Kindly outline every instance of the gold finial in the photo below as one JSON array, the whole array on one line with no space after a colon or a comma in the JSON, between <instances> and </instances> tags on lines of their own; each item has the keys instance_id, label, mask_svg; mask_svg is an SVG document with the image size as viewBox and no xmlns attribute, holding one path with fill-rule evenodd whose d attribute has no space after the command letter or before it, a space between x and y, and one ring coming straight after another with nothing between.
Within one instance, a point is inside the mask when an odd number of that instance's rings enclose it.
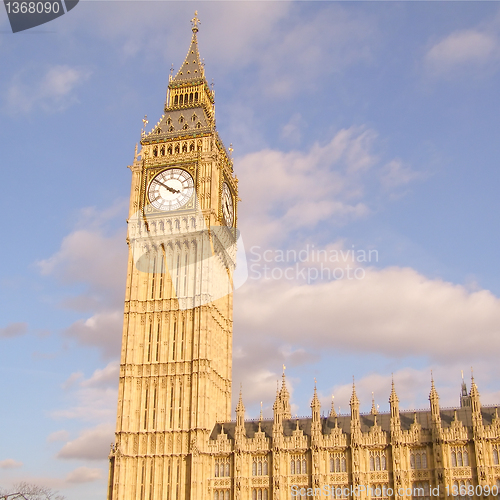
<instances>
[{"instance_id":1,"label":"gold finial","mask_svg":"<svg viewBox=\"0 0 500 500\"><path fill-rule=\"evenodd\" d=\"M233 150L234 152L233 145L232 143L231 143L228 150L229 150L230 156L232 156Z\"/></svg>"},{"instance_id":2,"label":"gold finial","mask_svg":"<svg viewBox=\"0 0 500 500\"><path fill-rule=\"evenodd\" d=\"M199 20L197 11L195 11L195 13L194 17L191 21L192 25L192 29L193 33L197 33L198 31L198 24L201 24L201 21Z\"/></svg>"},{"instance_id":3,"label":"gold finial","mask_svg":"<svg viewBox=\"0 0 500 500\"><path fill-rule=\"evenodd\" d=\"M462 381L464 381L464 374L462 369L461 372Z\"/></svg>"},{"instance_id":4,"label":"gold finial","mask_svg":"<svg viewBox=\"0 0 500 500\"><path fill-rule=\"evenodd\" d=\"M261 400L260 404L261 410L260 408L260 413L259 422L262 421L263 417L263 404Z\"/></svg>"},{"instance_id":5,"label":"gold finial","mask_svg":"<svg viewBox=\"0 0 500 500\"><path fill-rule=\"evenodd\" d=\"M143 129L141 131L141 136L145 137L145 129L148 123L147 115L146 114L142 120L143 122Z\"/></svg>"},{"instance_id":6,"label":"gold finial","mask_svg":"<svg viewBox=\"0 0 500 500\"><path fill-rule=\"evenodd\" d=\"M282 365L283 371L283 377L285 374L286 366L284 364Z\"/></svg>"},{"instance_id":7,"label":"gold finial","mask_svg":"<svg viewBox=\"0 0 500 500\"><path fill-rule=\"evenodd\" d=\"M169 77L169 82L172 81L173 77L174 67L173 62L171 65Z\"/></svg>"}]
</instances>

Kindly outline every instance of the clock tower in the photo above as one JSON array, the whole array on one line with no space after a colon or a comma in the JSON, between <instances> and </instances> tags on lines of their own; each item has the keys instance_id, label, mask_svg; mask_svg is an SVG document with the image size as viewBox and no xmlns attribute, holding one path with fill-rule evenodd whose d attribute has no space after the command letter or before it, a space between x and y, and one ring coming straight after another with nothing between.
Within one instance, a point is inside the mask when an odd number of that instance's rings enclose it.
<instances>
[{"instance_id":1,"label":"clock tower","mask_svg":"<svg viewBox=\"0 0 500 500\"><path fill-rule=\"evenodd\" d=\"M127 241L129 249L120 371L116 436L110 455L108 500L181 500L205 498L207 466L202 459L215 423L230 420L232 345L232 281L236 258L237 184L231 159L215 129L214 93L207 84L197 45L198 21L196 13L192 23L192 39L186 58L175 77L170 76L164 113L150 132L142 131L141 148L130 167L132 175Z\"/></svg>"}]
</instances>

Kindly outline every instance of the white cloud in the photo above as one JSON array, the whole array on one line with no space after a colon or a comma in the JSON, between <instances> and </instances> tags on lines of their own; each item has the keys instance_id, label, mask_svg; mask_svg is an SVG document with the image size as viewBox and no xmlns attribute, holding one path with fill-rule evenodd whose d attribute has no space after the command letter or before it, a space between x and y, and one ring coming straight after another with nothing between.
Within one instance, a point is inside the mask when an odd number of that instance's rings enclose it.
<instances>
[{"instance_id":1,"label":"white cloud","mask_svg":"<svg viewBox=\"0 0 500 500\"><path fill-rule=\"evenodd\" d=\"M50 112L62 111L75 102L76 98L73 91L90 77L90 71L65 65L57 65L47 68L42 74L36 69L26 70L16 75L12 80L5 97L5 104L8 112L26 114L37 108Z\"/></svg>"},{"instance_id":2,"label":"white cloud","mask_svg":"<svg viewBox=\"0 0 500 500\"><path fill-rule=\"evenodd\" d=\"M5 327L0 328L0 338L7 338L16 337L27 333L27 323L21 322L11 323Z\"/></svg>"},{"instance_id":3,"label":"white cloud","mask_svg":"<svg viewBox=\"0 0 500 500\"><path fill-rule=\"evenodd\" d=\"M10 469L19 468L23 466L23 462L17 461L13 459L6 459L1 461L0 462L0 469Z\"/></svg>"},{"instance_id":4,"label":"white cloud","mask_svg":"<svg viewBox=\"0 0 500 500\"><path fill-rule=\"evenodd\" d=\"M435 74L445 74L458 69L470 67L483 67L493 62L500 60L500 41L494 33L490 33L473 29L454 32L431 47L425 55L425 61L428 70Z\"/></svg>"},{"instance_id":5,"label":"white cloud","mask_svg":"<svg viewBox=\"0 0 500 500\"><path fill-rule=\"evenodd\" d=\"M347 279L300 285L293 281L282 280L250 281L235 293L235 320L237 327L254 338L271 334L296 346L320 348L324 352L334 349L347 351L380 353L389 356L422 356L445 363L457 359L491 359L500 347L500 300L488 291L468 292L465 287L435 279L428 279L412 269L391 267L383 270L365 269L365 279Z\"/></svg>"},{"instance_id":6,"label":"white cloud","mask_svg":"<svg viewBox=\"0 0 500 500\"><path fill-rule=\"evenodd\" d=\"M122 327L123 323L123 311L115 310L98 313L86 319L79 320L65 330L65 335L76 340L82 345L95 347L99 348L101 355L106 358L112 358L118 356L120 351Z\"/></svg>"},{"instance_id":7,"label":"white cloud","mask_svg":"<svg viewBox=\"0 0 500 500\"><path fill-rule=\"evenodd\" d=\"M331 223L339 224L367 214L369 210L363 200L364 193L365 175L377 163L377 157L372 151L376 135L374 131L358 127L341 130L325 145L314 144L307 153L296 151L285 153L273 150L266 150L247 155L237 162L241 189L240 195L243 200L239 208L241 212L241 229L245 241L249 240L252 244L282 240L295 231L304 228L313 229L320 222L327 221Z\"/></svg>"},{"instance_id":8,"label":"white cloud","mask_svg":"<svg viewBox=\"0 0 500 500\"><path fill-rule=\"evenodd\" d=\"M75 400L74 404L65 409L52 411L53 418L76 419L98 422L113 422L115 417L117 396L116 392L119 378L119 363L116 361L111 361L105 368L95 370L90 378L82 380L80 376L76 377L70 376L70 379L75 378L70 388L74 388L72 393ZM79 386L74 387L77 381Z\"/></svg>"},{"instance_id":9,"label":"white cloud","mask_svg":"<svg viewBox=\"0 0 500 500\"><path fill-rule=\"evenodd\" d=\"M114 442L114 426L107 424L101 424L92 428L83 430L78 438L66 443L57 454L57 458L68 459L101 460L105 460L109 454L111 442Z\"/></svg>"},{"instance_id":10,"label":"white cloud","mask_svg":"<svg viewBox=\"0 0 500 500\"><path fill-rule=\"evenodd\" d=\"M382 167L380 179L383 187L389 189L404 186L417 179L422 178L422 174L411 169L411 167L405 164L399 159L394 159Z\"/></svg>"},{"instance_id":11,"label":"white cloud","mask_svg":"<svg viewBox=\"0 0 500 500\"><path fill-rule=\"evenodd\" d=\"M91 482L102 479L104 477L104 473L102 469L84 467L80 467L67 474L66 478L66 483L74 483L78 484Z\"/></svg>"},{"instance_id":12,"label":"white cloud","mask_svg":"<svg viewBox=\"0 0 500 500\"><path fill-rule=\"evenodd\" d=\"M69 435L68 431L64 430L60 430L50 434L47 438L47 442L52 443L50 442L66 441L69 439Z\"/></svg>"}]
</instances>

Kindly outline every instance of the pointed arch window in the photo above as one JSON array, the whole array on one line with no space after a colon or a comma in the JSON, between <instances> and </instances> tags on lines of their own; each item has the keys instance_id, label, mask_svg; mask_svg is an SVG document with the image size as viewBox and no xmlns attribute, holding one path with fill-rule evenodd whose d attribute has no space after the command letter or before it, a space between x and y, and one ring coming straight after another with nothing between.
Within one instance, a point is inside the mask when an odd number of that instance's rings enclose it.
<instances>
[{"instance_id":1,"label":"pointed arch window","mask_svg":"<svg viewBox=\"0 0 500 500\"><path fill-rule=\"evenodd\" d=\"M180 152L180 148L178 144L175 146L175 153L178 154Z\"/></svg>"},{"instance_id":2,"label":"pointed arch window","mask_svg":"<svg viewBox=\"0 0 500 500\"><path fill-rule=\"evenodd\" d=\"M174 106L177 106L179 103L179 97L177 94L174 98Z\"/></svg>"},{"instance_id":3,"label":"pointed arch window","mask_svg":"<svg viewBox=\"0 0 500 500\"><path fill-rule=\"evenodd\" d=\"M163 157L165 154L165 146L163 145L160 149L160 153Z\"/></svg>"},{"instance_id":4,"label":"pointed arch window","mask_svg":"<svg viewBox=\"0 0 500 500\"><path fill-rule=\"evenodd\" d=\"M188 128L188 124L186 123L183 127L184 130L187 130Z\"/></svg>"},{"instance_id":5,"label":"pointed arch window","mask_svg":"<svg viewBox=\"0 0 500 500\"><path fill-rule=\"evenodd\" d=\"M198 100L198 94L199 96L198 92L195 92L194 95L194 101L197 102Z\"/></svg>"},{"instance_id":6,"label":"pointed arch window","mask_svg":"<svg viewBox=\"0 0 500 500\"><path fill-rule=\"evenodd\" d=\"M182 151L183 153L187 152L187 145L185 142L182 147Z\"/></svg>"},{"instance_id":7,"label":"pointed arch window","mask_svg":"<svg viewBox=\"0 0 500 500\"><path fill-rule=\"evenodd\" d=\"M158 148L156 145L153 149L153 156L156 157L158 156Z\"/></svg>"},{"instance_id":8,"label":"pointed arch window","mask_svg":"<svg viewBox=\"0 0 500 500\"><path fill-rule=\"evenodd\" d=\"M189 100L191 104L193 101L193 96L194 98L193 93L190 93Z\"/></svg>"},{"instance_id":9,"label":"pointed arch window","mask_svg":"<svg viewBox=\"0 0 500 500\"><path fill-rule=\"evenodd\" d=\"M194 152L195 148L195 147L194 143L191 143L189 149L190 152Z\"/></svg>"},{"instance_id":10,"label":"pointed arch window","mask_svg":"<svg viewBox=\"0 0 500 500\"><path fill-rule=\"evenodd\" d=\"M179 97L179 105L183 105L183 95L182 93Z\"/></svg>"},{"instance_id":11,"label":"pointed arch window","mask_svg":"<svg viewBox=\"0 0 500 500\"><path fill-rule=\"evenodd\" d=\"M499 451L497 446L494 446L493 449L493 464L495 465L499 465Z\"/></svg>"},{"instance_id":12,"label":"pointed arch window","mask_svg":"<svg viewBox=\"0 0 500 500\"><path fill-rule=\"evenodd\" d=\"M168 154L171 155L172 155L172 146L169 146L167 150ZM170 128L173 130L173 127Z\"/></svg>"}]
</instances>

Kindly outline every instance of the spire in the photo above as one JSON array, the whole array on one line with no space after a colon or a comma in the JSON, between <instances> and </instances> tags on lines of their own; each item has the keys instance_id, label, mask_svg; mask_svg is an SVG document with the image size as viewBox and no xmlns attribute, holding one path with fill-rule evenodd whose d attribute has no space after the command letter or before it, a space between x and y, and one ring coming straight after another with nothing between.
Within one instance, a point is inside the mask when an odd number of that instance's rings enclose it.
<instances>
[{"instance_id":1,"label":"spire","mask_svg":"<svg viewBox=\"0 0 500 500\"><path fill-rule=\"evenodd\" d=\"M312 415L312 421L315 422L319 422L320 418L320 407L321 407L319 399L317 393L316 383L316 379L315 378L315 382L313 398L311 403Z\"/></svg>"},{"instance_id":2,"label":"spire","mask_svg":"<svg viewBox=\"0 0 500 500\"><path fill-rule=\"evenodd\" d=\"M391 411L391 430L395 430L400 425L399 406L399 400L395 390L394 379L392 376L392 383L391 392L389 400Z\"/></svg>"},{"instance_id":3,"label":"spire","mask_svg":"<svg viewBox=\"0 0 500 500\"><path fill-rule=\"evenodd\" d=\"M240 384L240 390L238 403L236 407L236 425L235 436L240 437L245 434L244 424L245 410L242 399L242 387Z\"/></svg>"},{"instance_id":4,"label":"spire","mask_svg":"<svg viewBox=\"0 0 500 500\"><path fill-rule=\"evenodd\" d=\"M191 20L193 33L191 43L186 57L176 76L172 80L172 82L177 83L186 82L190 80L195 80L204 79L204 68L200 59L197 40L198 25L200 22L197 16L197 11L195 11L195 17Z\"/></svg>"},{"instance_id":5,"label":"spire","mask_svg":"<svg viewBox=\"0 0 500 500\"><path fill-rule=\"evenodd\" d=\"M332 400L330 414L330 418L337 417L337 414L335 410L334 403L334 395L332 395Z\"/></svg>"},{"instance_id":6,"label":"spire","mask_svg":"<svg viewBox=\"0 0 500 500\"><path fill-rule=\"evenodd\" d=\"M434 382L433 375L431 369L431 389L430 393L429 398L431 409L432 419L434 423L440 420L439 397L435 387Z\"/></svg>"},{"instance_id":7,"label":"spire","mask_svg":"<svg viewBox=\"0 0 500 500\"><path fill-rule=\"evenodd\" d=\"M372 406L370 412L372 415L376 415L378 414L378 410L376 404L375 406L374 392L372 392Z\"/></svg>"},{"instance_id":8,"label":"spire","mask_svg":"<svg viewBox=\"0 0 500 500\"><path fill-rule=\"evenodd\" d=\"M359 400L356 393L355 387L354 376L353 379L353 384L352 393L350 401L351 413L351 426L359 426Z\"/></svg>"},{"instance_id":9,"label":"spire","mask_svg":"<svg viewBox=\"0 0 500 500\"><path fill-rule=\"evenodd\" d=\"M480 395L476 383L475 384L472 368L471 369L471 382L470 397L470 401L473 415L473 419L475 414L477 419L481 419L481 412Z\"/></svg>"}]
</instances>

